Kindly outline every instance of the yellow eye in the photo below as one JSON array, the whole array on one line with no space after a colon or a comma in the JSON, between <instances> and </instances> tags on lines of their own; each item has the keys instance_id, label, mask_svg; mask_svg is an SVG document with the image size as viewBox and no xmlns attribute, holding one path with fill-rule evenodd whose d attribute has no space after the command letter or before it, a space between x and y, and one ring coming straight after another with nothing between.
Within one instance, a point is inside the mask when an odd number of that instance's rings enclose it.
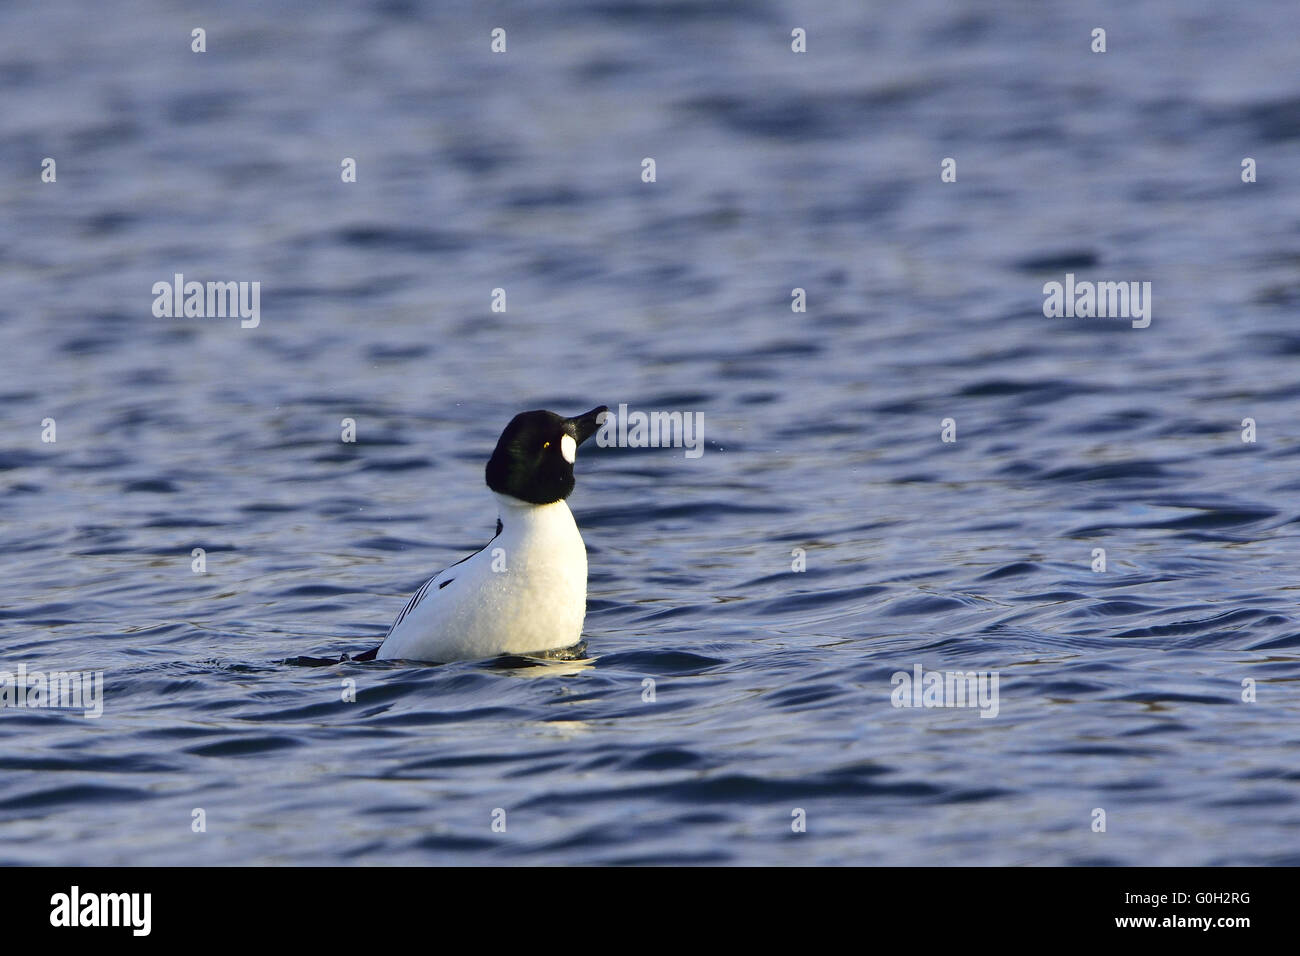
<instances>
[{"instance_id":1,"label":"yellow eye","mask_svg":"<svg viewBox=\"0 0 1300 956\"><path fill-rule=\"evenodd\" d=\"M543 446L543 449L547 449L551 446L551 442L550 441L546 441Z\"/></svg>"}]
</instances>

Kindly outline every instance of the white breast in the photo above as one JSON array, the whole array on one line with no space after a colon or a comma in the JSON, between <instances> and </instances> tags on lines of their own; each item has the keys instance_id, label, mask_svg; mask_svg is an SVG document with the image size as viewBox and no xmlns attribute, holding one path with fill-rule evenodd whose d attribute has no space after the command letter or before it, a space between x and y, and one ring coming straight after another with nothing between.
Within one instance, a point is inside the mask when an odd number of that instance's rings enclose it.
<instances>
[{"instance_id":1,"label":"white breast","mask_svg":"<svg viewBox=\"0 0 1300 956\"><path fill-rule=\"evenodd\" d=\"M580 641L585 614L587 566L585 546L566 502L535 506L498 494L502 531L483 550L438 574L421 589L422 595L391 630L376 656L380 659L402 659L438 662L489 657L504 653L520 654L568 647Z\"/></svg>"}]
</instances>

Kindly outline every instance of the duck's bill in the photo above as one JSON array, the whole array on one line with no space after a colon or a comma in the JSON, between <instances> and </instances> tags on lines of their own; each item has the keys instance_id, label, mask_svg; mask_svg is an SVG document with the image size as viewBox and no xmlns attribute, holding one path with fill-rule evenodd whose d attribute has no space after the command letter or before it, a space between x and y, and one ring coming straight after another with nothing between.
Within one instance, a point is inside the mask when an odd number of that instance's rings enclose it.
<instances>
[{"instance_id":1,"label":"duck's bill","mask_svg":"<svg viewBox=\"0 0 1300 956\"><path fill-rule=\"evenodd\" d=\"M608 414L608 407L601 405L584 414L568 419L568 423L573 427L575 440L579 445L596 433Z\"/></svg>"}]
</instances>

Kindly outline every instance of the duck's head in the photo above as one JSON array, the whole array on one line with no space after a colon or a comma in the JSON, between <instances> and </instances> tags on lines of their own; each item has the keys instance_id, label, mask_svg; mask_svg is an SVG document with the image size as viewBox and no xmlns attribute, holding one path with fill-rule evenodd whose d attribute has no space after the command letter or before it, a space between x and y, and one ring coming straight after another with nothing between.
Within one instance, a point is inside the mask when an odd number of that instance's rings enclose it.
<instances>
[{"instance_id":1,"label":"duck's head","mask_svg":"<svg viewBox=\"0 0 1300 956\"><path fill-rule=\"evenodd\" d=\"M532 504L548 504L565 499L573 490L575 482L573 469L577 448L598 430L608 411L607 406L599 406L586 413L569 419L545 410L528 411L516 415L504 430L486 467L486 483L493 491Z\"/></svg>"}]
</instances>

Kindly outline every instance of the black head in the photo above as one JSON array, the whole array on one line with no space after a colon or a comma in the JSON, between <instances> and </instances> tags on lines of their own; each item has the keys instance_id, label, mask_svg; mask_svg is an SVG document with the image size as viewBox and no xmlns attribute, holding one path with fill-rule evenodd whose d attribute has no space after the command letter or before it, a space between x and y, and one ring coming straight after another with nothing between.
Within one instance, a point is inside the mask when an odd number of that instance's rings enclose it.
<instances>
[{"instance_id":1,"label":"black head","mask_svg":"<svg viewBox=\"0 0 1300 956\"><path fill-rule=\"evenodd\" d=\"M515 416L504 430L486 467L486 483L494 491L532 504L548 504L565 499L574 489L573 463L578 446L597 431L607 411L606 406L600 406L575 418L564 418L549 411L540 410L521 413Z\"/></svg>"}]
</instances>

